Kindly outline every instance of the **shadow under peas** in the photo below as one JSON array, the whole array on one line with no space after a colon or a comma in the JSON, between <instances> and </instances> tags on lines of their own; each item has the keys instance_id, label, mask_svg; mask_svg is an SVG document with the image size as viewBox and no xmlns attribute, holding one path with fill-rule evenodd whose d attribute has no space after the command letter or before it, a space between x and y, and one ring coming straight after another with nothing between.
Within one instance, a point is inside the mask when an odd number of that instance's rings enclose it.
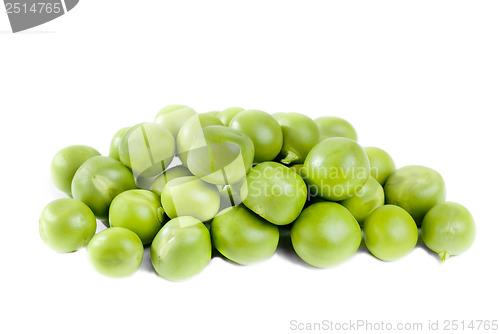
<instances>
[{"instance_id":1,"label":"shadow under peas","mask_svg":"<svg viewBox=\"0 0 500 334\"><path fill-rule=\"evenodd\" d=\"M428 248L425 244L422 239L421 233L421 229L419 229L417 244L416 244L415 248L420 248L422 249L439 263L441 264L442 263L440 257L434 252Z\"/></svg>"},{"instance_id":2,"label":"shadow under peas","mask_svg":"<svg viewBox=\"0 0 500 334\"><path fill-rule=\"evenodd\" d=\"M281 257L285 258L295 265L297 265L308 269L319 270L321 269L312 266L304 262L296 253L293 248L291 240L291 224L283 226L279 226L279 233L280 235L278 245L276 252Z\"/></svg>"},{"instance_id":3,"label":"shadow under peas","mask_svg":"<svg viewBox=\"0 0 500 334\"><path fill-rule=\"evenodd\" d=\"M152 273L155 273L155 271L151 261L150 252L150 247L148 246L144 248L144 255L143 260L139 269L139 270L148 272Z\"/></svg>"}]
</instances>

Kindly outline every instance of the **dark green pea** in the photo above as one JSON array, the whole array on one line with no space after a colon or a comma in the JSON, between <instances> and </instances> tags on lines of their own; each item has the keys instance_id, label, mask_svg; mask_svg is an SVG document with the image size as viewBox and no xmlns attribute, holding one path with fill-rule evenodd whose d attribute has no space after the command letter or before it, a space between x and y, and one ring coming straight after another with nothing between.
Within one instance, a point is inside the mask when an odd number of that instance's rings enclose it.
<instances>
[{"instance_id":1,"label":"dark green pea","mask_svg":"<svg viewBox=\"0 0 500 334\"><path fill-rule=\"evenodd\" d=\"M75 174L72 183L72 192L75 199L79 200L88 205L98 219L107 221L109 208L112 201L117 195L124 191L136 188L135 180L131 171L124 165L120 162L110 157L100 156L96 156L84 162Z\"/></svg>"},{"instance_id":2,"label":"dark green pea","mask_svg":"<svg viewBox=\"0 0 500 334\"><path fill-rule=\"evenodd\" d=\"M387 180L384 188L387 204L393 204L401 207L407 211L413 218L419 227L425 214L434 206L439 203L444 201L446 196L446 192L444 180L438 172L430 168L422 166L412 166L401 167L391 174Z\"/></svg>"},{"instance_id":3,"label":"dark green pea","mask_svg":"<svg viewBox=\"0 0 500 334\"><path fill-rule=\"evenodd\" d=\"M353 255L359 247L362 236L360 227L354 218L347 209L337 203L331 202L319 202L311 205L304 210L297 219L292 226L291 233L291 239L293 247L297 254L307 263L313 266L321 268L328 268L339 264L345 261Z\"/></svg>"},{"instance_id":4,"label":"dark green pea","mask_svg":"<svg viewBox=\"0 0 500 334\"><path fill-rule=\"evenodd\" d=\"M131 127L126 127L117 131L112 140L110 144L109 152L109 156L117 160L120 160L119 151L119 146L122 138L125 134L130 128Z\"/></svg>"},{"instance_id":5,"label":"dark green pea","mask_svg":"<svg viewBox=\"0 0 500 334\"><path fill-rule=\"evenodd\" d=\"M82 145L72 145L74 146L69 146L59 151L54 157L51 164L51 177L56 187L70 196L72 196L71 189L71 183L74 176L79 167L87 160L92 157L101 155L100 153L94 149L90 147Z\"/></svg>"},{"instance_id":6,"label":"dark green pea","mask_svg":"<svg viewBox=\"0 0 500 334\"><path fill-rule=\"evenodd\" d=\"M443 202L436 205L428 211L423 220L421 228L422 236L422 240L429 249L438 254L443 262L450 256L458 255L464 252L470 248L474 241L476 233L476 229L473 217L467 209L458 203L450 202Z\"/></svg>"},{"instance_id":7,"label":"dark green pea","mask_svg":"<svg viewBox=\"0 0 500 334\"><path fill-rule=\"evenodd\" d=\"M279 239L279 231L277 226L270 223L252 212L242 204L237 206L228 208L222 211L212 220L211 229L212 242L216 249L223 255L230 260L240 264L246 265L260 262L272 256L276 250Z\"/></svg>"},{"instance_id":8,"label":"dark green pea","mask_svg":"<svg viewBox=\"0 0 500 334\"><path fill-rule=\"evenodd\" d=\"M278 122L280 124L283 134L283 144L279 157L284 164L298 164L303 163L308 153L320 140L320 132L315 122L310 118L304 115L297 113L284 113L282 114L277 114L273 116Z\"/></svg>"},{"instance_id":9,"label":"dark green pea","mask_svg":"<svg viewBox=\"0 0 500 334\"><path fill-rule=\"evenodd\" d=\"M391 156L385 151L379 148L373 147L366 147L364 149L370 161L371 170L370 171L371 175L383 186L390 174L392 174L396 169L395 164Z\"/></svg>"},{"instance_id":10,"label":"dark green pea","mask_svg":"<svg viewBox=\"0 0 500 334\"><path fill-rule=\"evenodd\" d=\"M271 115L259 110L245 110L238 113L232 120L228 127L241 131L250 137L253 142L255 150L254 162L259 162L273 160L280 152L283 145L283 137L280 125Z\"/></svg>"},{"instance_id":11,"label":"dark green pea","mask_svg":"<svg viewBox=\"0 0 500 334\"><path fill-rule=\"evenodd\" d=\"M278 225L285 225L291 223L297 218L304 206L307 198L307 188L305 183L301 177L291 169L281 164L274 162L263 162L252 168L248 174L246 179L241 188L241 197L245 206L260 216L272 223Z\"/></svg>"},{"instance_id":12,"label":"dark green pea","mask_svg":"<svg viewBox=\"0 0 500 334\"><path fill-rule=\"evenodd\" d=\"M165 224L153 241L151 248L151 261L156 272L163 278L174 281L182 281L198 274L204 269L211 259L211 245L210 234L206 226L199 220L192 217L184 216L173 219Z\"/></svg>"},{"instance_id":13,"label":"dark green pea","mask_svg":"<svg viewBox=\"0 0 500 334\"><path fill-rule=\"evenodd\" d=\"M352 140L357 141L357 134L354 128L350 123L343 119L338 117L328 116L318 117L314 120L318 127L320 131L321 136L321 140L333 137L341 137L348 138Z\"/></svg>"},{"instance_id":14,"label":"dark green pea","mask_svg":"<svg viewBox=\"0 0 500 334\"><path fill-rule=\"evenodd\" d=\"M39 220L39 231L41 239L51 248L58 252L64 253L73 252L78 250L86 245L94 235L96 230L96 219L90 208L80 201L68 198L56 200L48 204L43 210Z\"/></svg>"}]
</instances>

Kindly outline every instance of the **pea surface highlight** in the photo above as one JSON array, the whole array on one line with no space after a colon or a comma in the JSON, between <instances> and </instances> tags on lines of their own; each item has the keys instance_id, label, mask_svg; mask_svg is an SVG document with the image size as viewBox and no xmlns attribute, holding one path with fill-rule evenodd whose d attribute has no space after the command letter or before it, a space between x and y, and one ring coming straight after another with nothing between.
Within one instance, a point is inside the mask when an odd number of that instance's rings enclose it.
<instances>
[{"instance_id":1,"label":"pea surface highlight","mask_svg":"<svg viewBox=\"0 0 500 334\"><path fill-rule=\"evenodd\" d=\"M88 256L91 263L96 270L102 274L111 277L125 277L130 275L137 271L141 264L143 259L144 248L141 239L133 232L128 229L120 227L111 227L95 235L90 242L87 248Z\"/></svg>"},{"instance_id":2,"label":"pea surface highlight","mask_svg":"<svg viewBox=\"0 0 500 334\"><path fill-rule=\"evenodd\" d=\"M476 233L476 227L472 216L468 210L463 206L457 203L451 202L442 202L431 208L424 218L421 226L422 240L429 249L438 254L443 262L450 256L461 254L470 248L474 241Z\"/></svg>"},{"instance_id":3,"label":"pea surface highlight","mask_svg":"<svg viewBox=\"0 0 500 334\"><path fill-rule=\"evenodd\" d=\"M362 237L361 230L357 222L347 209L337 203L329 202L320 202L311 205L304 210L297 219L292 226L291 233L291 238L293 247L298 256L307 263L313 266L321 268L328 268L339 264L345 261L353 255L359 247Z\"/></svg>"},{"instance_id":4,"label":"pea surface highlight","mask_svg":"<svg viewBox=\"0 0 500 334\"><path fill-rule=\"evenodd\" d=\"M173 219L165 224L153 241L151 248L151 261L156 272L163 278L174 281L182 281L198 274L204 269L211 259L211 249L210 233L204 224L200 220L188 216L184 216Z\"/></svg>"},{"instance_id":5,"label":"pea surface highlight","mask_svg":"<svg viewBox=\"0 0 500 334\"><path fill-rule=\"evenodd\" d=\"M370 253L379 259L385 261L394 261L410 253L414 248L418 239L418 229L411 215L403 209L394 205L384 205L374 210L365 221L363 226L366 246Z\"/></svg>"},{"instance_id":6,"label":"pea surface highlight","mask_svg":"<svg viewBox=\"0 0 500 334\"><path fill-rule=\"evenodd\" d=\"M213 220L211 226L211 233L213 245L223 255L230 260L240 264L246 265L260 262L272 256L276 250L279 239L279 231L277 226L268 222L248 209L242 204L237 206L228 208L220 212Z\"/></svg>"},{"instance_id":7,"label":"pea surface highlight","mask_svg":"<svg viewBox=\"0 0 500 334\"><path fill-rule=\"evenodd\" d=\"M65 253L77 251L88 243L95 233L96 229L96 219L90 208L80 201L68 198L56 200L48 204L42 212L39 221L39 231L41 239L51 248L58 252Z\"/></svg>"}]
</instances>

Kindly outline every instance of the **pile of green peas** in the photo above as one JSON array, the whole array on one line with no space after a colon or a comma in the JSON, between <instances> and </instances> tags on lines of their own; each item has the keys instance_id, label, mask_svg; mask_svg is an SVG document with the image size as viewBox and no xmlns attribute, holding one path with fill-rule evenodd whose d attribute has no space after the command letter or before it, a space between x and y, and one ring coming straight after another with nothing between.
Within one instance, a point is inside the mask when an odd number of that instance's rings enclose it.
<instances>
[{"instance_id":1,"label":"pile of green peas","mask_svg":"<svg viewBox=\"0 0 500 334\"><path fill-rule=\"evenodd\" d=\"M170 105L160 111L153 122L142 123L119 130L112 139L108 156L103 156L93 148L81 145L69 146L58 152L52 160L51 175L55 186L70 196L50 202L42 212L39 222L40 236L47 245L58 252L75 252L86 245L90 262L97 271L110 277L123 277L133 274L142 264L145 247L149 246L152 265L160 277L175 281L185 280L201 272L212 258L214 249L230 261L243 265L253 264L270 258L277 250L281 229L288 229L293 249L302 260L315 267L328 268L344 262L357 251L363 238L368 251L382 261L394 261L410 253L416 247L420 227L423 243L443 260L470 249L475 237L475 223L469 211L459 204L445 201L446 193L443 178L433 169L422 166L407 166L397 169L391 156L381 148L360 146L357 142L357 133L351 124L339 117L327 116L312 119L300 113L271 113L234 107L218 112L197 113L185 105ZM96 219L100 219L107 228L96 234Z\"/></svg>"}]
</instances>

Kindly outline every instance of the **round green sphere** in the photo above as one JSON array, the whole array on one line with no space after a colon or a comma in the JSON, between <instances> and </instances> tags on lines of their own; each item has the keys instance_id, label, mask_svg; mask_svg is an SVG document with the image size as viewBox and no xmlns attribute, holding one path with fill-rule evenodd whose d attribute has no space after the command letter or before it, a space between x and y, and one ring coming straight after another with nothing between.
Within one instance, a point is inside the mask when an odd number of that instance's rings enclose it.
<instances>
[{"instance_id":1,"label":"round green sphere","mask_svg":"<svg viewBox=\"0 0 500 334\"><path fill-rule=\"evenodd\" d=\"M224 110L223 110L217 114L217 117L222 121L223 125L227 127L230 123L233 118L239 113L243 111L245 109L238 107L232 107Z\"/></svg>"},{"instance_id":2,"label":"round green sphere","mask_svg":"<svg viewBox=\"0 0 500 334\"><path fill-rule=\"evenodd\" d=\"M119 148L121 140L125 134L130 128L131 127L124 127L116 132L110 144L109 152L109 156L117 160L120 160L119 152Z\"/></svg>"},{"instance_id":3,"label":"round green sphere","mask_svg":"<svg viewBox=\"0 0 500 334\"><path fill-rule=\"evenodd\" d=\"M192 116L197 113L191 108L184 105L170 105L165 107L159 111L155 118L155 123L159 124L167 130L176 138L180 129L185 122Z\"/></svg>"},{"instance_id":4,"label":"round green sphere","mask_svg":"<svg viewBox=\"0 0 500 334\"><path fill-rule=\"evenodd\" d=\"M363 187L351 197L339 203L347 208L357 221L362 226L365 219L377 208L384 205L385 199L383 187L376 181L374 177L370 176L370 177Z\"/></svg>"},{"instance_id":5,"label":"round green sphere","mask_svg":"<svg viewBox=\"0 0 500 334\"><path fill-rule=\"evenodd\" d=\"M354 128L350 123L343 119L338 117L330 116L325 116L317 118L314 120L318 127L320 131L321 137L321 141L327 138L336 137L341 137L348 138L354 141L357 141L357 134Z\"/></svg>"},{"instance_id":6,"label":"round green sphere","mask_svg":"<svg viewBox=\"0 0 500 334\"><path fill-rule=\"evenodd\" d=\"M166 184L173 179L185 176L192 176L192 174L187 167L181 165L177 165L168 169L156 178L151 185L150 189L156 194L160 196L163 189Z\"/></svg>"},{"instance_id":7,"label":"round green sphere","mask_svg":"<svg viewBox=\"0 0 500 334\"><path fill-rule=\"evenodd\" d=\"M364 149L369 159L371 168L370 171L371 175L383 186L390 174L392 174L396 169L395 164L391 156L385 151L379 148L375 147L366 147Z\"/></svg>"}]
</instances>

